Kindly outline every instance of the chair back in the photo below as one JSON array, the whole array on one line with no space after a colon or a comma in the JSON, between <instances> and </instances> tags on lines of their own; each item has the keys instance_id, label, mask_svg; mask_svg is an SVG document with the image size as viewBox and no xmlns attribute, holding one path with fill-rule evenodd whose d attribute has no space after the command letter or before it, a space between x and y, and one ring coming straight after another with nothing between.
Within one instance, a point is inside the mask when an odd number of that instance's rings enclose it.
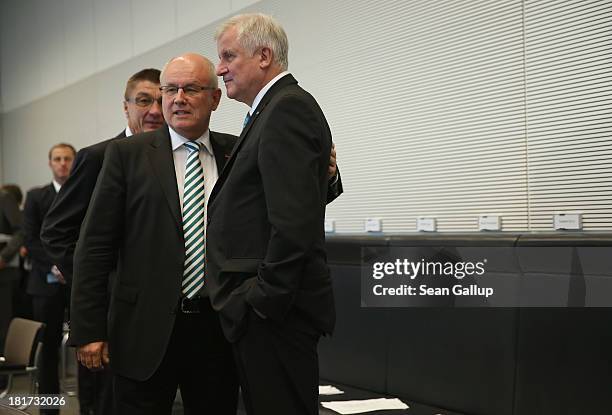
<instances>
[{"instance_id":1,"label":"chair back","mask_svg":"<svg viewBox=\"0 0 612 415\"><path fill-rule=\"evenodd\" d=\"M7 406L3 404L0 403L0 415L28 415L28 413L16 408Z\"/></svg>"},{"instance_id":2,"label":"chair back","mask_svg":"<svg viewBox=\"0 0 612 415\"><path fill-rule=\"evenodd\" d=\"M42 331L44 327L44 323L21 318L13 318L10 323L5 342L4 355L6 363L13 365L33 366L35 363L35 357L38 344L41 339Z\"/></svg>"}]
</instances>

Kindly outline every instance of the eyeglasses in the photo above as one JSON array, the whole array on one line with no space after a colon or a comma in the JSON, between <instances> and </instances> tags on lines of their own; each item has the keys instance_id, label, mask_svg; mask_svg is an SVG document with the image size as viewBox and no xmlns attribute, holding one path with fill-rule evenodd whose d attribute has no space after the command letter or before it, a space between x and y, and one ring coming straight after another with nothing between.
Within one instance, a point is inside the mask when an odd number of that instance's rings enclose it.
<instances>
[{"instance_id":1,"label":"eyeglasses","mask_svg":"<svg viewBox=\"0 0 612 415\"><path fill-rule=\"evenodd\" d=\"M138 107L147 108L153 105L154 102L157 102L160 106L162 105L162 101L161 97L154 99L153 97L149 96L139 96L130 99L126 99L127 102L131 102L138 106Z\"/></svg>"},{"instance_id":2,"label":"eyeglasses","mask_svg":"<svg viewBox=\"0 0 612 415\"><path fill-rule=\"evenodd\" d=\"M200 94L201 91L208 90L215 90L215 87L194 85L190 84L190 85L181 86L171 85L165 85L160 87L160 91L167 97L173 97L177 94L180 89L182 89L184 94L189 97L194 97Z\"/></svg>"}]
</instances>

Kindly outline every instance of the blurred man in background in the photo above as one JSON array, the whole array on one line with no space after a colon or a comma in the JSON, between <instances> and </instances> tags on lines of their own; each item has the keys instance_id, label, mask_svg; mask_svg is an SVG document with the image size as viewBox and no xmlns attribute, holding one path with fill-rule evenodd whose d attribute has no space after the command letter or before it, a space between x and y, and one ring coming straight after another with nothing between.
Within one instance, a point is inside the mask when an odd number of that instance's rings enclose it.
<instances>
[{"instance_id":1,"label":"blurred man in background","mask_svg":"<svg viewBox=\"0 0 612 415\"><path fill-rule=\"evenodd\" d=\"M15 285L19 283L20 275L18 265L18 253L23 241L23 235L21 230L22 224L22 215L19 206L18 198L9 190L3 187L0 191L0 350L3 350L7 332L10 321L13 316L13 303L12 299ZM6 385L6 379L0 376L0 390Z\"/></svg>"},{"instance_id":2,"label":"blurred man in background","mask_svg":"<svg viewBox=\"0 0 612 415\"><path fill-rule=\"evenodd\" d=\"M45 323L46 327L44 331L42 353L39 376L39 394L58 394L60 390L58 369L59 355L59 347L61 342L66 309L69 303L69 290L66 286L66 281L51 261L41 245L40 233L43 220L58 192L68 178L76 152L73 146L63 143L53 145L49 152L49 164L52 174L52 182L44 186L32 189L27 193L24 211L24 240L28 255L32 264L27 286L27 291L32 297L34 319ZM60 409L41 409L41 414L58 414Z\"/></svg>"}]
</instances>

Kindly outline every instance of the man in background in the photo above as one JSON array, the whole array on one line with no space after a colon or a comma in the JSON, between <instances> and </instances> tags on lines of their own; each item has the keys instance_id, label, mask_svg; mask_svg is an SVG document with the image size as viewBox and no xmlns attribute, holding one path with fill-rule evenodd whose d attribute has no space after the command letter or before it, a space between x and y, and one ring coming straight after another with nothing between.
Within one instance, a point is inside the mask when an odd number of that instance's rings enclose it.
<instances>
[{"instance_id":1,"label":"man in background","mask_svg":"<svg viewBox=\"0 0 612 415\"><path fill-rule=\"evenodd\" d=\"M137 72L128 79L124 94L123 108L127 121L127 127L115 137L81 149L78 153L70 176L48 213L44 222L41 236L44 247L53 263L58 267L68 281L72 279L73 256L81 224L84 218L100 170L104 159L104 153L109 143L116 140L123 139L142 132L152 131L162 126L164 121L161 109L161 97L159 89L159 76L161 72L157 69L149 68Z\"/></svg>"},{"instance_id":2,"label":"man in background","mask_svg":"<svg viewBox=\"0 0 612 415\"><path fill-rule=\"evenodd\" d=\"M43 220L57 193L68 178L76 152L73 146L63 143L53 145L49 152L49 164L52 174L52 182L44 186L32 189L27 193L24 211L24 240L27 253L32 265L27 286L27 291L32 297L34 319L46 324L43 337L42 355L39 373L39 394L58 394L60 390L58 369L59 355L59 348L61 343L65 311L68 305L69 293L66 282L43 249L40 239L40 231ZM40 409L41 414L58 414L60 409Z\"/></svg>"},{"instance_id":3,"label":"man in background","mask_svg":"<svg viewBox=\"0 0 612 415\"><path fill-rule=\"evenodd\" d=\"M10 265L18 267L19 276L16 281L11 283L13 292L12 297L12 318L17 317L28 319L32 319L32 300L29 294L26 293L27 284L27 280L29 276L29 268L25 270L25 258L27 254L26 248L22 245L19 250L19 257L14 257ZM0 192L10 195L16 201L21 213L23 198L23 194L20 187L16 184L5 184L0 187ZM17 238L13 243L22 243L22 236ZM12 235L9 239L13 239ZM0 288L1 292L4 288Z\"/></svg>"},{"instance_id":4,"label":"man in background","mask_svg":"<svg viewBox=\"0 0 612 415\"><path fill-rule=\"evenodd\" d=\"M22 224L22 215L17 198L8 190L3 187L0 191L0 350L3 350L7 332L10 321L13 316L13 304L12 299L15 285L19 283L20 273L18 266L18 253L23 241ZM6 383L6 378L0 376L0 389L4 387Z\"/></svg>"},{"instance_id":5,"label":"man in background","mask_svg":"<svg viewBox=\"0 0 612 415\"><path fill-rule=\"evenodd\" d=\"M124 93L123 109L127 120L127 127L115 137L82 149L78 153L70 176L60 191L44 220L41 237L45 249L52 263L57 266L68 282L72 282L73 266L73 255L78 238L81 224L85 216L104 158L106 148L110 142L128 137L142 132L153 131L163 125L159 84L160 70L148 68L137 72L128 79ZM107 368L91 371L79 364L79 400L82 414L108 415L113 414L112 376ZM103 350L107 351L107 344L103 342L92 346Z\"/></svg>"}]
</instances>

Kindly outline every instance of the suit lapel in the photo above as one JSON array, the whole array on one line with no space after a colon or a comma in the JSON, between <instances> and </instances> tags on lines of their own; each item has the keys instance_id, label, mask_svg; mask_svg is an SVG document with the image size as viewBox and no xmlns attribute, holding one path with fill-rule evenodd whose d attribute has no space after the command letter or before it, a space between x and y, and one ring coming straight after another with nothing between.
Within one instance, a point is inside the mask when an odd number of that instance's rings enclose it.
<instances>
[{"instance_id":1,"label":"suit lapel","mask_svg":"<svg viewBox=\"0 0 612 415\"><path fill-rule=\"evenodd\" d=\"M258 118L271 100L276 94L279 91L285 87L292 84L297 84L297 82L291 74L288 74L277 81L266 93L258 105L246 126L243 129L239 137L228 162L233 159L240 146L247 136L252 127L257 121Z\"/></svg>"},{"instance_id":2,"label":"suit lapel","mask_svg":"<svg viewBox=\"0 0 612 415\"><path fill-rule=\"evenodd\" d=\"M219 178L212 192L209 201L210 205L219 191L223 184L232 167L237 154L241 146L248 136L250 131L257 121L260 115L265 109L270 101L277 93L279 91L288 85L297 84L297 82L291 74L288 74L277 81L266 93L258 105L246 126L243 129L224 167L219 176Z\"/></svg>"},{"instance_id":3,"label":"suit lapel","mask_svg":"<svg viewBox=\"0 0 612 415\"><path fill-rule=\"evenodd\" d=\"M149 158L156 176L160 184L170 209L179 229L182 229L182 217L176 179L176 173L174 167L174 160L171 145L171 141L167 125L156 131L156 136L148 150Z\"/></svg>"},{"instance_id":4,"label":"suit lapel","mask_svg":"<svg viewBox=\"0 0 612 415\"><path fill-rule=\"evenodd\" d=\"M53 202L57 194L53 182L47 186L43 196L44 200L40 202L48 209L51 205Z\"/></svg>"},{"instance_id":5,"label":"suit lapel","mask_svg":"<svg viewBox=\"0 0 612 415\"><path fill-rule=\"evenodd\" d=\"M222 141L222 135L216 135L218 134L210 130L210 141L212 146L213 154L215 158L218 173L220 174L226 163L229 157L231 152L231 148L228 149L228 143Z\"/></svg>"}]
</instances>

